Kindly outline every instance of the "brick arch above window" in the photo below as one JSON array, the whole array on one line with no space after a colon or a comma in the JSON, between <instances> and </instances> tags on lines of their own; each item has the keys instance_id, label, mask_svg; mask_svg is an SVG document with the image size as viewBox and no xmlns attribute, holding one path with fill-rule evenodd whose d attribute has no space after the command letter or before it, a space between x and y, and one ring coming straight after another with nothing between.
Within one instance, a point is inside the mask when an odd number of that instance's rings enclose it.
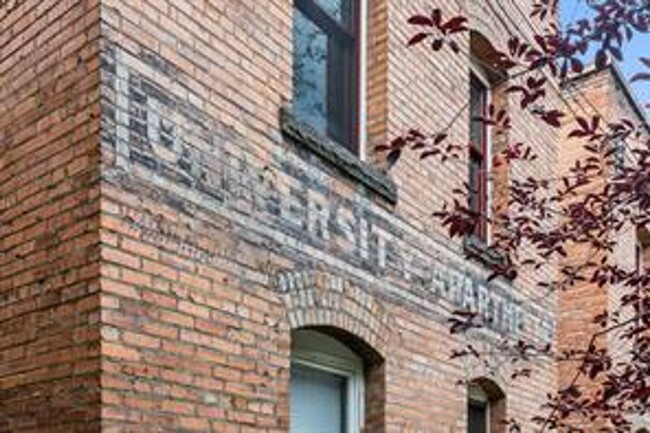
<instances>
[{"instance_id":1,"label":"brick arch above window","mask_svg":"<svg viewBox=\"0 0 650 433\"><path fill-rule=\"evenodd\" d=\"M470 31L470 51L472 58L472 62L482 68L491 86L495 86L501 83L507 79L507 75L501 71L499 71L493 67L498 63L499 57L499 52L492 43L489 37L479 29L473 28Z\"/></svg>"},{"instance_id":2,"label":"brick arch above window","mask_svg":"<svg viewBox=\"0 0 650 433\"><path fill-rule=\"evenodd\" d=\"M468 424L478 421L471 418L481 417L481 409L487 418L483 427L476 428L476 425L469 425L468 431L487 431L491 433L506 433L508 430L505 421L508 419L506 394L504 390L495 380L485 377L479 377L469 382L468 391ZM474 413L472 417L472 408L477 408Z\"/></svg>"},{"instance_id":3,"label":"brick arch above window","mask_svg":"<svg viewBox=\"0 0 650 433\"><path fill-rule=\"evenodd\" d=\"M364 397L364 413L365 427L361 430L376 433L385 433L385 360L387 356L391 329L395 329L390 323L392 319L383 304L365 289L344 279L325 272L312 272L306 275L302 272L301 284L294 284L285 292L283 297L292 334L292 341L296 333L304 330L313 331L332 337L346 347L360 358L363 364L365 386Z\"/></svg>"},{"instance_id":4,"label":"brick arch above window","mask_svg":"<svg viewBox=\"0 0 650 433\"><path fill-rule=\"evenodd\" d=\"M494 379L485 377L480 377L474 379L470 382L471 386L477 387L481 389L485 394L487 399L491 401L502 399L504 399L506 395L504 390L502 386Z\"/></svg>"},{"instance_id":5,"label":"brick arch above window","mask_svg":"<svg viewBox=\"0 0 650 433\"><path fill-rule=\"evenodd\" d=\"M290 290L284 294L283 298L287 311L287 315L291 329L314 328L331 335L343 341L350 346L366 360L373 364L382 362L386 357L391 328L390 324L391 318L383 304L363 288L345 281L335 284L331 284L331 280L324 274L312 279L312 283L298 289Z\"/></svg>"},{"instance_id":6,"label":"brick arch above window","mask_svg":"<svg viewBox=\"0 0 650 433\"><path fill-rule=\"evenodd\" d=\"M485 7L481 2L472 2L468 10L468 18L471 31L483 35L487 40L494 41L498 41L496 45L505 46L506 41L504 38L504 33L503 28L498 25L495 25L495 18L489 7Z\"/></svg>"}]
</instances>

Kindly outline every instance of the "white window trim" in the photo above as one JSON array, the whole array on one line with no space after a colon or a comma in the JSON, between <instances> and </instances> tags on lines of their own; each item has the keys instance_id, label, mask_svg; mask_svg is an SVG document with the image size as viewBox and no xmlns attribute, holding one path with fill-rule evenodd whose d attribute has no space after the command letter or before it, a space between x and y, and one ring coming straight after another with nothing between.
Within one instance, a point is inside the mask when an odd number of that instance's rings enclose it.
<instances>
[{"instance_id":1,"label":"white window trim","mask_svg":"<svg viewBox=\"0 0 650 433\"><path fill-rule=\"evenodd\" d=\"M359 11L359 17L360 21L359 26L359 50L358 97L359 105L357 108L359 122L358 129L358 157L363 161L368 160L367 131L367 91L368 81L367 77L368 69L368 52L369 0L360 0Z\"/></svg>"},{"instance_id":2,"label":"white window trim","mask_svg":"<svg viewBox=\"0 0 650 433\"><path fill-rule=\"evenodd\" d=\"M489 221L492 217L493 193L493 169L492 164L493 152L492 133L490 125L485 125L486 135L486 185L487 189L486 194L486 212L488 220L486 224L486 243L491 245L492 237L492 225ZM492 102L492 95L493 87L483 67L479 65L475 60L470 60L470 72L484 85L487 90L486 101L486 106L489 107Z\"/></svg>"},{"instance_id":3,"label":"white window trim","mask_svg":"<svg viewBox=\"0 0 650 433\"><path fill-rule=\"evenodd\" d=\"M364 425L365 417L363 367L361 360L355 360L326 353L327 348L323 348L323 351L317 350L309 350L298 347L292 349L291 360L293 364L343 376L347 379L346 410L346 433L360 433Z\"/></svg>"}]
</instances>

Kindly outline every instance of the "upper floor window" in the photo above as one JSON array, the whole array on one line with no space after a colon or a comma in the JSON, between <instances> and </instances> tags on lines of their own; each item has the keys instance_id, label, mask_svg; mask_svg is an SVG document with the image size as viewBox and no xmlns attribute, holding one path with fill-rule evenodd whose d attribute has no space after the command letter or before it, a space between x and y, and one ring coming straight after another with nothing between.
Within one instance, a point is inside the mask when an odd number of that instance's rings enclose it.
<instances>
[{"instance_id":1,"label":"upper floor window","mask_svg":"<svg viewBox=\"0 0 650 433\"><path fill-rule=\"evenodd\" d=\"M488 127L484 122L477 120L478 117L485 117L490 103L490 91L489 82L477 72L471 72L470 77L470 104L469 108L470 118L469 172L469 208L481 216L475 227L474 236L482 241L487 242L488 238L488 230L487 219L489 212L489 202L488 179L490 164Z\"/></svg>"},{"instance_id":2,"label":"upper floor window","mask_svg":"<svg viewBox=\"0 0 650 433\"><path fill-rule=\"evenodd\" d=\"M617 140L613 143L614 149L614 175L620 175L623 173L625 166L626 146L626 142L622 140Z\"/></svg>"},{"instance_id":3,"label":"upper floor window","mask_svg":"<svg viewBox=\"0 0 650 433\"><path fill-rule=\"evenodd\" d=\"M294 40L293 69L293 113L296 118L309 124L317 130L350 149L354 153L358 153L358 82L359 70L358 59L360 12L360 0L295 0L293 36Z\"/></svg>"}]
</instances>

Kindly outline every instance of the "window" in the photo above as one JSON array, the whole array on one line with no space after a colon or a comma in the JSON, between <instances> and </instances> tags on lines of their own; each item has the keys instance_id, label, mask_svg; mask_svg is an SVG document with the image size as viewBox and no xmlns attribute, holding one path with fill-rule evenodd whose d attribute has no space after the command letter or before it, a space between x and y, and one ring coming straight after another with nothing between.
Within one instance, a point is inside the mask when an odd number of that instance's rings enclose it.
<instances>
[{"instance_id":1,"label":"window","mask_svg":"<svg viewBox=\"0 0 650 433\"><path fill-rule=\"evenodd\" d=\"M319 332L310 330L300 330L292 334L292 351L290 397L290 433L360 433L363 423L363 365L361 359L353 352L337 340Z\"/></svg>"},{"instance_id":2,"label":"window","mask_svg":"<svg viewBox=\"0 0 650 433\"><path fill-rule=\"evenodd\" d=\"M489 102L489 86L486 80L481 77L476 73L470 73L470 133L469 158L469 208L481 216L475 228L474 236L487 244L488 236L487 220L489 209L488 173L489 169L489 140L488 129L485 123L475 119L486 115Z\"/></svg>"},{"instance_id":3,"label":"window","mask_svg":"<svg viewBox=\"0 0 650 433\"><path fill-rule=\"evenodd\" d=\"M358 102L358 84L359 70L358 63L360 0L295 0L294 21L293 94L293 114L297 119L306 123L356 153L358 152L358 121L359 117Z\"/></svg>"},{"instance_id":4,"label":"window","mask_svg":"<svg viewBox=\"0 0 650 433\"><path fill-rule=\"evenodd\" d=\"M467 414L467 433L506 433L506 427L504 423L506 419L506 406L505 395L499 386L490 380L485 378L474 380L468 387Z\"/></svg>"},{"instance_id":5,"label":"window","mask_svg":"<svg viewBox=\"0 0 650 433\"><path fill-rule=\"evenodd\" d=\"M625 167L625 163L626 145L625 141L619 139L613 143L614 149L614 175L621 175L623 172Z\"/></svg>"},{"instance_id":6,"label":"window","mask_svg":"<svg viewBox=\"0 0 650 433\"><path fill-rule=\"evenodd\" d=\"M488 403L471 400L468 403L468 433L488 433L487 427L488 415Z\"/></svg>"},{"instance_id":7,"label":"window","mask_svg":"<svg viewBox=\"0 0 650 433\"><path fill-rule=\"evenodd\" d=\"M489 413L488 407L489 403L488 397L484 391L478 386L471 384L468 390L469 395L468 402L468 433L488 433Z\"/></svg>"},{"instance_id":8,"label":"window","mask_svg":"<svg viewBox=\"0 0 650 433\"><path fill-rule=\"evenodd\" d=\"M635 244L635 270L639 276L644 273L646 265L645 261L645 257L647 245L644 245L644 235L648 233L645 229L637 230L637 241ZM637 315L636 326L642 326L641 320L645 313L645 297L643 294L644 288L640 279L637 283L636 294L638 296L637 305L638 313ZM644 344L644 335L637 333L634 336L634 344Z\"/></svg>"}]
</instances>

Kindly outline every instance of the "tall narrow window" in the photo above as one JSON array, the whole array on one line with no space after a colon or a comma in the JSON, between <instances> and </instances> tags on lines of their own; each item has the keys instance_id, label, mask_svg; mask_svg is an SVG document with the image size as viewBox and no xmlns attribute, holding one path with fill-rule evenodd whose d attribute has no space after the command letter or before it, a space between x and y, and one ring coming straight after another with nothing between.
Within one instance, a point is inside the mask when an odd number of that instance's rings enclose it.
<instances>
[{"instance_id":1,"label":"tall narrow window","mask_svg":"<svg viewBox=\"0 0 650 433\"><path fill-rule=\"evenodd\" d=\"M468 433L488 433L489 417L489 398L482 388L473 384L468 387L468 404L467 408L468 412Z\"/></svg>"},{"instance_id":2,"label":"tall narrow window","mask_svg":"<svg viewBox=\"0 0 650 433\"><path fill-rule=\"evenodd\" d=\"M621 140L617 140L613 143L614 149L614 174L619 175L623 173L625 166L625 161L626 145L625 141Z\"/></svg>"},{"instance_id":3,"label":"tall narrow window","mask_svg":"<svg viewBox=\"0 0 650 433\"><path fill-rule=\"evenodd\" d=\"M293 89L293 109L295 118L309 124L317 130L357 153L358 117L358 69L359 0L295 0L294 21Z\"/></svg>"},{"instance_id":4,"label":"tall narrow window","mask_svg":"<svg viewBox=\"0 0 650 433\"><path fill-rule=\"evenodd\" d=\"M505 395L499 386L488 379L482 378L474 381L468 386L467 418L467 433L506 433L506 426L504 422L507 418Z\"/></svg>"},{"instance_id":5,"label":"tall narrow window","mask_svg":"<svg viewBox=\"0 0 650 433\"><path fill-rule=\"evenodd\" d=\"M644 271L644 245L637 240L635 244L635 269L638 275L641 275ZM643 324L639 322L644 315L645 310L644 306L643 285L639 280L636 289L638 314L637 316L636 325L640 327ZM642 335L638 334L635 334L634 343L638 344L643 341ZM639 237L639 233L637 230L637 237Z\"/></svg>"},{"instance_id":6,"label":"tall narrow window","mask_svg":"<svg viewBox=\"0 0 650 433\"><path fill-rule=\"evenodd\" d=\"M486 124L476 119L480 117L485 116L489 102L489 88L487 82L472 72L470 76L470 134L469 159L469 208L481 216L475 228L474 236L482 241L487 242L487 219L489 209L488 202L488 183L489 157L488 149L489 139Z\"/></svg>"},{"instance_id":7,"label":"tall narrow window","mask_svg":"<svg viewBox=\"0 0 650 433\"><path fill-rule=\"evenodd\" d=\"M483 402L483 401L470 400L468 403L468 433L488 433L488 405L487 401Z\"/></svg>"}]
</instances>

